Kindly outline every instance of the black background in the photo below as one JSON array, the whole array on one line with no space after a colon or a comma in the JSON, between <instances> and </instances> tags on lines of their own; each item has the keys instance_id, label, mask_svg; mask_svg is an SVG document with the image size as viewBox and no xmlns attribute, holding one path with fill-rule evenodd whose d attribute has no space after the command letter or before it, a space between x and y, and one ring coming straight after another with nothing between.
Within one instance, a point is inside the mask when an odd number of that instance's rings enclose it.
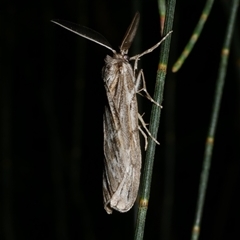
<instances>
[{"instance_id":1,"label":"black background","mask_svg":"<svg viewBox=\"0 0 240 240\"><path fill-rule=\"evenodd\" d=\"M154 45L160 39L157 1L132 2L128 1L42 1L2 1L0 12L0 56L1 156L0 239L8 240L23 239L133 239L135 208L124 214L115 212L111 215L107 215L103 208L102 199L103 136L102 129L102 117L105 100L105 96L101 72L105 55L112 54L109 50L69 32L50 22L51 19L62 19L85 25L103 34L117 51L122 38L136 11L140 11L141 17L140 24L136 38L130 52L130 56L140 52ZM144 239L189 239L193 222L200 174L209 122L222 45L226 30L230 1L216 1L206 25L193 51L178 73L172 73L171 68L190 37L206 1L186 1L177 1L168 71L166 82L160 129L158 136L161 145L157 147L150 200ZM230 239L234 237L239 225L239 196L237 195L239 182L239 106L239 65L235 59L239 59L239 17L238 19L231 51L216 136L209 182L202 222L202 230L200 239ZM141 58L141 66L144 70L148 91L153 93L159 53L159 49ZM141 113L145 112L144 119L148 123L152 104L144 98L139 98Z\"/></svg>"}]
</instances>

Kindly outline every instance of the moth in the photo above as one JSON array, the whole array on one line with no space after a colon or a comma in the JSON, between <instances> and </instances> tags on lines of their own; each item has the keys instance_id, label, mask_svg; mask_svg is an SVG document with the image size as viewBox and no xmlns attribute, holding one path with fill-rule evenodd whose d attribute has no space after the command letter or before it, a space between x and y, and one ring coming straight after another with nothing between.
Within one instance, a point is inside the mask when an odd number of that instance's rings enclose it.
<instances>
[{"instance_id":1,"label":"moth","mask_svg":"<svg viewBox=\"0 0 240 240\"><path fill-rule=\"evenodd\" d=\"M141 152L139 134L139 130L145 138L145 150L147 146L147 136L142 129L143 127L148 135L157 143L147 128L145 123L138 111L138 107L136 94L143 92L148 99L160 107L158 103L153 100L147 91L143 73L143 71L137 69L137 63L140 57L152 51L160 45L171 32L166 35L163 39L151 48L142 53L129 58L128 51L134 39L138 26L141 15L137 12L126 32L120 47L120 53L117 53L103 36L95 31L86 27L77 25L63 20L52 20L52 22L74 33L105 47L113 52L113 56L106 55L105 64L102 71L102 75L106 92L108 103L105 107L105 112L103 118L104 146L104 160L103 183L103 195L104 207L107 213L111 214L113 209L122 212L126 212L131 209L137 197L139 187L141 171ZM134 67L131 66L130 61L134 61Z\"/></svg>"}]
</instances>

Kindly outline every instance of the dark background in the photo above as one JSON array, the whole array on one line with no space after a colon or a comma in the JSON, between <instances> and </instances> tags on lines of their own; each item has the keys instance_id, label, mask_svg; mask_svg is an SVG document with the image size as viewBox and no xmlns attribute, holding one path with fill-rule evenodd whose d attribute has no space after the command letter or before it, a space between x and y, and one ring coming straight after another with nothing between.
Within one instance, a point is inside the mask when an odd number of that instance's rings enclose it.
<instances>
[{"instance_id":1,"label":"dark background","mask_svg":"<svg viewBox=\"0 0 240 240\"><path fill-rule=\"evenodd\" d=\"M140 24L136 38L130 52L130 56L140 52L154 45L160 39L157 1L132 2L128 1L42 1L2 1L0 12L0 104L1 110L0 135L1 139L0 152L1 156L0 239L6 240L23 239L133 239L135 208L124 214L115 212L111 215L107 215L103 208L102 199L103 136L102 129L102 118L105 101L105 96L101 72L106 54L112 54L109 50L71 33L50 22L51 19L62 19L85 25L103 34L117 51L122 38L136 11L141 13ZM194 217L200 173L211 110L220 57L228 16L228 8L231 1L216 1L207 23L193 51L178 73L172 74L171 68L187 42L200 16L205 1L186 1L177 1L174 23L168 73L166 81L161 123L158 138L161 144L157 148L154 169L151 195L144 239L190 239L191 229ZM239 224L239 159L239 109L239 58L239 17L238 19L230 56L216 136L209 182L202 222L202 230L200 239L232 239L237 232ZM153 94L159 53L159 49L141 58L141 66L144 70L148 91ZM139 113L145 112L144 118L147 123L150 117L151 103L143 98L139 98L140 106Z\"/></svg>"}]
</instances>

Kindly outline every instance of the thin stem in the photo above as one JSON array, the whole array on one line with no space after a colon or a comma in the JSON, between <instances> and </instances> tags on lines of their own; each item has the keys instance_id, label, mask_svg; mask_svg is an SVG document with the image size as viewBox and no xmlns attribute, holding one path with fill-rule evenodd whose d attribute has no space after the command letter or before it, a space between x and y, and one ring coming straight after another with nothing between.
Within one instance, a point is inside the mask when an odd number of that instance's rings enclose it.
<instances>
[{"instance_id":1,"label":"thin stem","mask_svg":"<svg viewBox=\"0 0 240 240\"><path fill-rule=\"evenodd\" d=\"M178 60L177 60L172 69L173 72L177 72L181 67L185 60L188 56L193 48L199 37L201 33L205 23L206 22L212 8L212 6L214 2L214 0L208 0L205 5L205 6L201 15L198 23L194 30L194 31L188 43L184 49Z\"/></svg>"},{"instance_id":2,"label":"thin stem","mask_svg":"<svg viewBox=\"0 0 240 240\"><path fill-rule=\"evenodd\" d=\"M150 189L152 176L153 164L154 163L155 145L156 144L150 137L148 148L146 153L146 157L145 164L143 171L143 175L140 194L140 199L138 211L137 218L135 233L135 240L139 240L143 239L145 223L150 193ZM162 44L162 50L160 56L159 64L156 81L154 97L155 101L161 104L162 103L165 78L167 69L167 65L169 54L170 45L171 39L171 34ZM152 133L153 137L157 137L158 128L159 128L161 108L153 104L151 115L150 124L149 128L151 133ZM167 0L167 11L165 24L164 31L164 36L170 31L172 30L174 16L175 6L175 0Z\"/></svg>"},{"instance_id":3,"label":"thin stem","mask_svg":"<svg viewBox=\"0 0 240 240\"><path fill-rule=\"evenodd\" d=\"M160 28L161 36L163 35L164 23L165 23L166 13L166 0L159 0L158 3L159 12L160 16Z\"/></svg>"},{"instance_id":4,"label":"thin stem","mask_svg":"<svg viewBox=\"0 0 240 240\"><path fill-rule=\"evenodd\" d=\"M227 68L227 66L230 49L229 49L233 33L235 20L236 19L238 4L239 6L239 0L233 0L231 8L229 15L229 20L225 38L222 50L220 66L219 67L219 73L216 85L215 96L210 124L208 134L206 141L204 157L202 170L199 188L198 203L197 201L196 214L195 219L192 231L192 240L196 240L199 238L201 221L207 185L208 181L209 171L211 163L211 158L213 149L215 133L217 124L220 106L222 95L225 79Z\"/></svg>"}]
</instances>

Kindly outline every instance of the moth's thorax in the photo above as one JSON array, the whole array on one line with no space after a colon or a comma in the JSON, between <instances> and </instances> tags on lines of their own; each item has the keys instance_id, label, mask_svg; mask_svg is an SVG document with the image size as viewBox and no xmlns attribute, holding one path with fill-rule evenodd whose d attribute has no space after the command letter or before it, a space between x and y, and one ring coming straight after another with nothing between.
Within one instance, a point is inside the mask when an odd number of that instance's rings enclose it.
<instances>
[{"instance_id":1,"label":"moth's thorax","mask_svg":"<svg viewBox=\"0 0 240 240\"><path fill-rule=\"evenodd\" d=\"M109 90L111 89L115 89L116 85L120 82L125 81L129 84L125 85L127 86L131 85L131 88L134 88L134 84L135 78L133 70L131 65L128 60L129 59L128 55L123 55L119 53L114 53L113 57L107 55L105 59L105 65L102 72L104 82L106 83Z\"/></svg>"},{"instance_id":2,"label":"moth's thorax","mask_svg":"<svg viewBox=\"0 0 240 240\"><path fill-rule=\"evenodd\" d=\"M112 57L108 55L106 56L105 61L106 66L104 67L109 67L113 66L116 67L116 66L120 67L124 65L126 65L131 66L129 62L129 58L130 59L128 55L126 54L118 53L114 53ZM109 66L110 65L112 66Z\"/></svg>"}]
</instances>

